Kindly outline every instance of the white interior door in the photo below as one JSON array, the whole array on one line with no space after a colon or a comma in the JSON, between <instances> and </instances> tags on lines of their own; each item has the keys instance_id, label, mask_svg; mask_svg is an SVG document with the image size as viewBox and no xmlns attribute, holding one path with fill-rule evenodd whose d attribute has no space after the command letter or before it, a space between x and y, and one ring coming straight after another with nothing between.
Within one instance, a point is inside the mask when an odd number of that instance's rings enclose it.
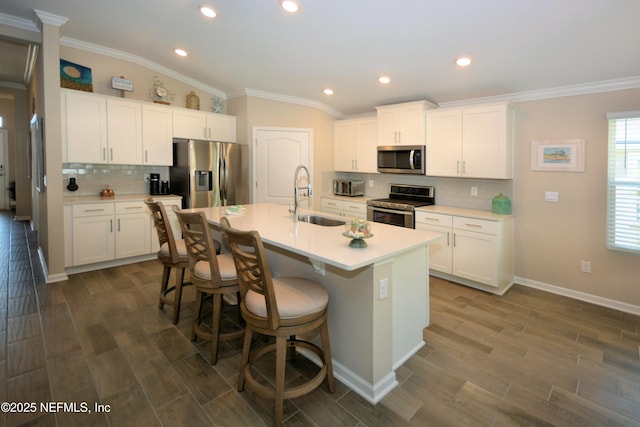
<instances>
[{"instance_id":1,"label":"white interior door","mask_svg":"<svg viewBox=\"0 0 640 427\"><path fill-rule=\"evenodd\" d=\"M9 209L10 205L8 197L7 187L9 183L7 174L8 146L8 130L0 130L0 210L5 210Z\"/></svg>"},{"instance_id":2,"label":"white interior door","mask_svg":"<svg viewBox=\"0 0 640 427\"><path fill-rule=\"evenodd\" d=\"M254 203L265 203L288 204L293 201L294 191L294 176L296 167L301 164L306 166L312 175L311 164L311 155L312 129L304 129L254 128L254 140L256 144L254 155ZM301 206L310 207L307 200Z\"/></svg>"}]
</instances>

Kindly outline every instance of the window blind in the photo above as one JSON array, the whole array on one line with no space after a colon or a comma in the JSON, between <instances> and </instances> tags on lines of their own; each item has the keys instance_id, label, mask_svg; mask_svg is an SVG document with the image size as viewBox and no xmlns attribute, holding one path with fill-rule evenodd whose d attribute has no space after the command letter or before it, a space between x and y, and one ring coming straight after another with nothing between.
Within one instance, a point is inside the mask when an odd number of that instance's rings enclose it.
<instances>
[{"instance_id":1,"label":"window blind","mask_svg":"<svg viewBox=\"0 0 640 427\"><path fill-rule=\"evenodd\" d=\"M607 209L607 245L609 249L631 252L640 254L640 111L613 113L606 115L609 121L608 152L608 186Z\"/></svg>"}]
</instances>

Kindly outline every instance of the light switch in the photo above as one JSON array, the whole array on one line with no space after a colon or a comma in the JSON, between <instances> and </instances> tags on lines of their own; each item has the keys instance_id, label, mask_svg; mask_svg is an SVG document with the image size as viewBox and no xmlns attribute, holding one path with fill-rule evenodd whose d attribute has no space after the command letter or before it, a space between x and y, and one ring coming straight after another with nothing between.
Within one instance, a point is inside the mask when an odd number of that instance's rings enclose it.
<instances>
[{"instance_id":1,"label":"light switch","mask_svg":"<svg viewBox=\"0 0 640 427\"><path fill-rule=\"evenodd\" d=\"M547 191L545 193L545 201L548 202L558 202L559 200L559 192Z\"/></svg>"}]
</instances>

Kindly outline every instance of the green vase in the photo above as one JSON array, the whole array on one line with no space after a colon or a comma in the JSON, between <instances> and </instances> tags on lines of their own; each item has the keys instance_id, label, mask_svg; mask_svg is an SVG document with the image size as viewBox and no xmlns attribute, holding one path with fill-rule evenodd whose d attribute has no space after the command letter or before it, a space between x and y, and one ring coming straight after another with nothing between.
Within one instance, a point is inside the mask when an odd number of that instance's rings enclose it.
<instances>
[{"instance_id":1,"label":"green vase","mask_svg":"<svg viewBox=\"0 0 640 427\"><path fill-rule=\"evenodd\" d=\"M498 214L512 214L512 209L511 200L507 197L501 193L499 195L493 198L492 203L492 212Z\"/></svg>"}]
</instances>

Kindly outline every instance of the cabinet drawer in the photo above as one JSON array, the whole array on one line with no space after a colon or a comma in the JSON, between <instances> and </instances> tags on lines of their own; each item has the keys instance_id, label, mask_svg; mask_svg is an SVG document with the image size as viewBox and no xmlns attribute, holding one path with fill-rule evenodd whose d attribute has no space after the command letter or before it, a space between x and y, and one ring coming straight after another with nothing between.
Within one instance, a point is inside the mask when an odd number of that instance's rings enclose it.
<instances>
[{"instance_id":1,"label":"cabinet drawer","mask_svg":"<svg viewBox=\"0 0 640 427\"><path fill-rule=\"evenodd\" d=\"M114 203L95 203L93 204L74 204L72 210L72 214L74 218L81 217L95 216L108 215L114 215Z\"/></svg>"},{"instance_id":2,"label":"cabinet drawer","mask_svg":"<svg viewBox=\"0 0 640 427\"><path fill-rule=\"evenodd\" d=\"M479 232L489 234L498 235L498 223L495 221L490 221L464 217L453 217L453 227L456 229Z\"/></svg>"},{"instance_id":3,"label":"cabinet drawer","mask_svg":"<svg viewBox=\"0 0 640 427\"><path fill-rule=\"evenodd\" d=\"M115 210L116 214L127 214L144 212L148 212L148 209L144 203L140 201L132 201L130 202L119 202L115 203Z\"/></svg>"},{"instance_id":4,"label":"cabinet drawer","mask_svg":"<svg viewBox=\"0 0 640 427\"><path fill-rule=\"evenodd\" d=\"M366 207L366 204L360 203L344 202L344 208L345 214L347 214L363 215L365 218L367 213Z\"/></svg>"},{"instance_id":5,"label":"cabinet drawer","mask_svg":"<svg viewBox=\"0 0 640 427\"><path fill-rule=\"evenodd\" d=\"M332 209L336 209L343 210L344 206L344 205L343 201L327 198L322 198L322 205L323 209L325 208Z\"/></svg>"},{"instance_id":6,"label":"cabinet drawer","mask_svg":"<svg viewBox=\"0 0 640 427\"><path fill-rule=\"evenodd\" d=\"M453 223L453 217L449 215L418 211L415 211L415 222L418 223L447 227L451 227Z\"/></svg>"}]
</instances>

